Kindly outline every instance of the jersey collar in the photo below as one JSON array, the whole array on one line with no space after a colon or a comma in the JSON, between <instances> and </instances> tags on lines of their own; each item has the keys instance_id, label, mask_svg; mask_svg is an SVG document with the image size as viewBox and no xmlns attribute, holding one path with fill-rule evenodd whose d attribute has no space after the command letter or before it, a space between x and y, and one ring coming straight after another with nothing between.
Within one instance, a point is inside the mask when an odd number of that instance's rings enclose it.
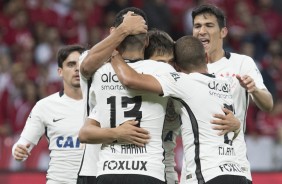
<instances>
[{"instance_id":1,"label":"jersey collar","mask_svg":"<svg viewBox=\"0 0 282 184\"><path fill-rule=\"evenodd\" d=\"M62 97L64 94L64 90L60 90L59 92L59 96Z\"/></svg>"},{"instance_id":2,"label":"jersey collar","mask_svg":"<svg viewBox=\"0 0 282 184\"><path fill-rule=\"evenodd\" d=\"M144 59L140 58L136 58L138 59L124 59L126 63L134 63Z\"/></svg>"},{"instance_id":3,"label":"jersey collar","mask_svg":"<svg viewBox=\"0 0 282 184\"><path fill-rule=\"evenodd\" d=\"M227 57L225 58L230 59L231 55L230 52L224 50L224 57Z\"/></svg>"}]
</instances>

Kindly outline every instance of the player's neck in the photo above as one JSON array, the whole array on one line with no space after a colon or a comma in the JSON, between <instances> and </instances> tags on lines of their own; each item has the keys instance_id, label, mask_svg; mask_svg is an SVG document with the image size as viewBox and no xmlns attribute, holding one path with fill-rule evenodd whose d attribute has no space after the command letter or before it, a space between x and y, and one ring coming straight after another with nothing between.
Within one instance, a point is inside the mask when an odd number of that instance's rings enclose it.
<instances>
[{"instance_id":1,"label":"player's neck","mask_svg":"<svg viewBox=\"0 0 282 184\"><path fill-rule=\"evenodd\" d=\"M199 73L208 74L208 70L207 67L202 67L198 68L200 67L196 67L193 69L189 68L191 69L187 70L180 69L180 71L187 74L192 73Z\"/></svg>"},{"instance_id":2,"label":"player's neck","mask_svg":"<svg viewBox=\"0 0 282 184\"><path fill-rule=\"evenodd\" d=\"M224 57L225 53L223 49L221 49L212 53L209 53L208 56L208 63L212 63L216 62L222 58Z\"/></svg>"},{"instance_id":3,"label":"player's neck","mask_svg":"<svg viewBox=\"0 0 282 184\"><path fill-rule=\"evenodd\" d=\"M65 87L64 89L64 93L69 97L75 100L81 100L82 98L82 93L80 88L70 87Z\"/></svg>"},{"instance_id":4,"label":"player's neck","mask_svg":"<svg viewBox=\"0 0 282 184\"><path fill-rule=\"evenodd\" d=\"M122 53L122 57L125 59L130 60L144 59L144 53L136 51L137 52L131 52L133 51L128 52L126 51Z\"/></svg>"}]
</instances>

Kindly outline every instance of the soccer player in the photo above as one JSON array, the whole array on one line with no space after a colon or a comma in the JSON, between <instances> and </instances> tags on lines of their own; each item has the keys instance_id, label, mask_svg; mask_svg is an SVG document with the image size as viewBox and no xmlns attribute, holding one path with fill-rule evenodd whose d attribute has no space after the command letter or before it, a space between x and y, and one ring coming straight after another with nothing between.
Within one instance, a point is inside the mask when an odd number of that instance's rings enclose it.
<instances>
[{"instance_id":1,"label":"soccer player","mask_svg":"<svg viewBox=\"0 0 282 184\"><path fill-rule=\"evenodd\" d=\"M213 130L210 122L213 118L213 114L220 114L224 117L222 110L224 106L224 112L228 114L233 110L233 102L230 90L231 86L229 81L225 79L219 79L212 75L208 74L204 47L198 39L191 36L185 36L176 41L175 48L175 61L181 72L165 72L156 74L153 76L143 74L139 74L127 65L119 54L115 54L112 58L112 65L121 82L127 87L142 90L147 90L165 96L171 96L182 104L179 108L181 116L182 122L181 130L184 148L186 176L186 180L181 182L192 184L204 183L211 184L222 184L227 183L242 184L246 184L247 180L244 172L239 164L237 154L241 150L236 150L232 143L236 136L233 132L218 136L220 132Z\"/></svg>"},{"instance_id":2,"label":"soccer player","mask_svg":"<svg viewBox=\"0 0 282 184\"><path fill-rule=\"evenodd\" d=\"M31 150L36 146L41 137L45 134L49 142L50 158L49 167L47 173L47 184L53 184L62 183L75 184L77 179L77 174L82 156L83 150L83 146L78 139L78 131L83 124L83 104L81 91L80 87L78 61L80 54L85 50L83 47L76 45L72 45L61 48L58 52L58 73L63 80L63 90L53 94L37 102L29 116L19 139L13 146L12 153L14 158L19 161L25 161L30 155Z\"/></svg>"},{"instance_id":3,"label":"soccer player","mask_svg":"<svg viewBox=\"0 0 282 184\"><path fill-rule=\"evenodd\" d=\"M227 77L231 82L231 90L234 100L234 107L236 116L242 124L241 126L243 129L238 136L238 138L234 141L234 145L241 151L236 154L239 154L240 160L243 167L242 169L246 172L249 183L252 183L251 171L249 162L247 158L246 144L244 139L244 135L246 124L246 115L250 96L257 106L264 111L270 111L273 107L273 101L272 96L264 85L262 77L253 59L247 56L228 52L223 49L223 41L228 32L226 25L226 19L222 10L212 5L201 5L193 10L192 14L193 24L193 36L197 37L202 43L208 56L208 68L209 72L214 74L219 77Z\"/></svg>"},{"instance_id":4,"label":"soccer player","mask_svg":"<svg viewBox=\"0 0 282 184\"><path fill-rule=\"evenodd\" d=\"M167 102L168 98L163 98L151 93L132 90L129 90L123 87L118 80L110 63L106 63L94 73L90 91L90 101L96 104L85 124L80 132L79 137L82 141L91 139L96 141L92 143L103 143L99 155L97 180L98 184L141 184L145 183L150 184L165 184L165 167L163 163L162 132ZM147 43L147 34L129 35L120 44L115 46L109 45L102 51L107 52L108 56L103 58L106 60L110 56L114 49L118 49L129 64L140 72L152 74L162 71L172 72L176 71L171 66L161 62L155 62L151 60L144 60L144 50ZM139 126L147 130L150 134L150 141L138 146L134 144L125 144L117 140L113 141L113 135L103 134L104 129L119 127L121 122L130 119L136 119L139 123L135 126ZM94 53L92 49L85 58L86 60L82 62L81 69L82 74L86 76L96 69L88 66L101 58L101 50ZM124 15L131 12L135 15L143 17L145 23L147 19L143 11L136 8L131 7L122 10L116 15L115 28L123 21ZM106 44L104 40L97 44ZM95 123L93 119L101 123L99 124ZM92 133L87 132L92 127Z\"/></svg>"},{"instance_id":5,"label":"soccer player","mask_svg":"<svg viewBox=\"0 0 282 184\"><path fill-rule=\"evenodd\" d=\"M179 115L175 111L172 99L169 99L167 105L162 137L163 142L163 146L165 151L164 159L166 179L167 184L178 184L178 175L175 169L175 156L174 149L176 146L176 139L180 132L180 125L181 123ZM174 64L173 59L174 61L174 42L172 38L165 32L157 29L152 30L148 31L149 43L145 50L144 55L145 59L150 59L170 64L173 66Z\"/></svg>"},{"instance_id":6,"label":"soccer player","mask_svg":"<svg viewBox=\"0 0 282 184\"><path fill-rule=\"evenodd\" d=\"M83 53L80 59L81 64L81 70L82 74L80 75L81 79L81 87L85 104L86 104L84 117L87 117L95 105L96 104L89 100L89 88L92 81L92 76L95 71L105 62L109 59L113 50L121 43L126 36L131 35L147 32L147 26L143 18L139 16L135 16L131 13L129 13L124 16L123 22L119 26L114 29L111 29L110 35L100 43L93 46L90 50ZM78 175L78 179L77 184L95 184L96 182L97 169L98 155L100 148L100 144L86 144L80 169ZM148 133L143 131L139 128L132 126L137 123L132 122L127 124L125 128L127 128L127 132L131 134L127 138L125 137L126 140L130 139L134 141L136 133L142 133L146 135ZM92 52L100 52L101 55L95 58L92 57ZM141 143L146 142L146 139L140 139L134 142L139 145ZM87 136L87 132L81 132L80 138L81 137ZM91 142L91 139L88 139L84 142ZM121 133L121 136L129 134ZM128 131L132 129L133 132ZM92 99L96 98L92 96Z\"/></svg>"}]
</instances>

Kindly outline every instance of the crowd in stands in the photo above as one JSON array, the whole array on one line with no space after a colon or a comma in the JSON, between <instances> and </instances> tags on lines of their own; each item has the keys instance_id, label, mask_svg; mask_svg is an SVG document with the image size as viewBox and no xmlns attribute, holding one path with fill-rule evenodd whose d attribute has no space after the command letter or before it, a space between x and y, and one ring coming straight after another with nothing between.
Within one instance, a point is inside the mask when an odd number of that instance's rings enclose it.
<instances>
[{"instance_id":1,"label":"crowd in stands","mask_svg":"<svg viewBox=\"0 0 282 184\"><path fill-rule=\"evenodd\" d=\"M149 28L158 28L167 32L175 39L187 34L191 34L192 26L191 12L194 7L202 3L209 2L223 8L228 18L228 36L225 42L225 50L241 53L251 56L257 64L263 76L266 85L273 96L275 105L273 111L269 113L261 111L251 103L248 111L246 132L247 132L248 157L251 163L252 169L258 171L282 170L282 54L282 0L276 0L47 0L0 0L0 127L0 169L8 169L13 170L26 169L27 165L15 164L10 157L11 146L18 137L32 108L37 101L61 89L62 85L57 72L57 61L55 60L58 49L63 45L70 44L81 44L89 48L106 36L116 13L127 6L135 6L144 10L149 18ZM36 161L41 163L37 165L32 165L28 168L40 169L44 160L40 160L39 155ZM48 145L46 141L38 149L45 153ZM179 158L182 153L178 153ZM25 164L29 164L28 160Z\"/></svg>"}]
</instances>

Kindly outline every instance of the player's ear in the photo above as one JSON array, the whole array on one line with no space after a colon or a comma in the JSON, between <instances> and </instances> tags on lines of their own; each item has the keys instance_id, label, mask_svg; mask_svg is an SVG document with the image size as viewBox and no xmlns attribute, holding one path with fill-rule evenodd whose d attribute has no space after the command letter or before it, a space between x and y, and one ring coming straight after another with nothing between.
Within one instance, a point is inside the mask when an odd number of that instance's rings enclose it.
<instances>
[{"instance_id":1,"label":"player's ear","mask_svg":"<svg viewBox=\"0 0 282 184\"><path fill-rule=\"evenodd\" d=\"M147 34L145 41L145 49L149 44L149 38Z\"/></svg>"},{"instance_id":2,"label":"player's ear","mask_svg":"<svg viewBox=\"0 0 282 184\"><path fill-rule=\"evenodd\" d=\"M58 67L57 71L59 76L62 77L63 76L62 72L62 68L60 67Z\"/></svg>"},{"instance_id":3,"label":"player's ear","mask_svg":"<svg viewBox=\"0 0 282 184\"><path fill-rule=\"evenodd\" d=\"M223 27L221 30L221 37L222 39L226 37L228 33L228 31L227 27Z\"/></svg>"}]
</instances>

